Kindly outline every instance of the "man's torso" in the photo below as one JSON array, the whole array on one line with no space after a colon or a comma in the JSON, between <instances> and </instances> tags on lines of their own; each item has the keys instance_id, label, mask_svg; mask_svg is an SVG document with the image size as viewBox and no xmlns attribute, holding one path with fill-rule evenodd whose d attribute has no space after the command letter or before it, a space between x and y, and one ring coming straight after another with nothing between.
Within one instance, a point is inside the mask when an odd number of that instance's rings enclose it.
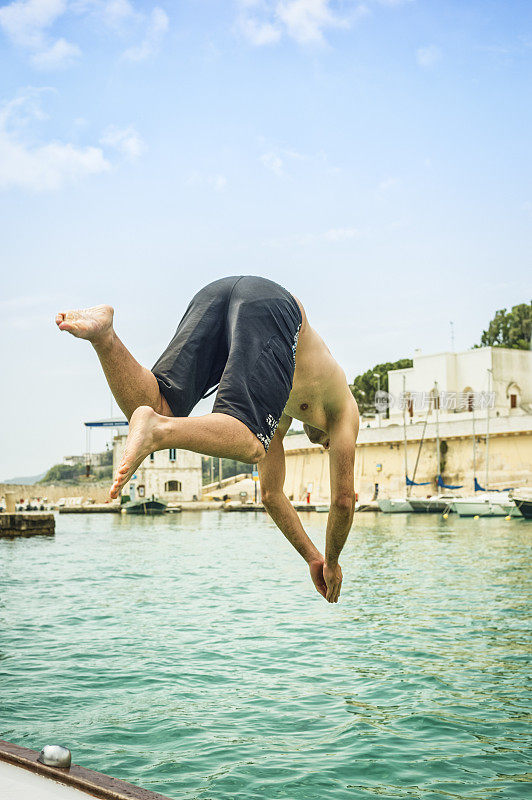
<instances>
[{"instance_id":1,"label":"man's torso","mask_svg":"<svg viewBox=\"0 0 532 800\"><path fill-rule=\"evenodd\" d=\"M346 412L356 414L356 404L349 388L345 374L315 330L309 324L303 307L296 297L303 318L295 358L295 369L292 387L285 409L287 415L327 432L331 417Z\"/></svg>"}]
</instances>

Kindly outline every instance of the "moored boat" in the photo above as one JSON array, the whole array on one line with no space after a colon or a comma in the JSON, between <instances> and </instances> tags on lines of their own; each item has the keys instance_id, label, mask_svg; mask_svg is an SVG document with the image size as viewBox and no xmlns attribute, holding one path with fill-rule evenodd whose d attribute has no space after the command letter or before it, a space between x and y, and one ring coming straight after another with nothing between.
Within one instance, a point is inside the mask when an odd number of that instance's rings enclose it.
<instances>
[{"instance_id":1,"label":"moored boat","mask_svg":"<svg viewBox=\"0 0 532 800\"><path fill-rule=\"evenodd\" d=\"M526 519L532 519L532 499L526 499L515 497L513 499L516 506L519 510L520 514Z\"/></svg>"},{"instance_id":2,"label":"moored boat","mask_svg":"<svg viewBox=\"0 0 532 800\"><path fill-rule=\"evenodd\" d=\"M377 503L380 511L384 513L407 513L412 511L412 507L409 500L402 498L397 498L393 499L378 499Z\"/></svg>"},{"instance_id":3,"label":"moored boat","mask_svg":"<svg viewBox=\"0 0 532 800\"><path fill-rule=\"evenodd\" d=\"M508 511L504 508L507 503L507 498L503 498L496 500L489 496L480 498L474 497L456 498L452 504L452 510L457 513L460 517L503 517L508 516Z\"/></svg>"},{"instance_id":4,"label":"moored boat","mask_svg":"<svg viewBox=\"0 0 532 800\"><path fill-rule=\"evenodd\" d=\"M438 495L426 498L409 498L409 502L412 508L415 513L443 513L448 510L450 510L450 508L455 499L454 497L447 497L443 495L439 496Z\"/></svg>"},{"instance_id":5,"label":"moored boat","mask_svg":"<svg viewBox=\"0 0 532 800\"><path fill-rule=\"evenodd\" d=\"M140 498L136 500L132 500L124 504L121 508L122 513L128 514L147 515L153 515L165 513L168 504L152 495L152 498Z\"/></svg>"}]
</instances>

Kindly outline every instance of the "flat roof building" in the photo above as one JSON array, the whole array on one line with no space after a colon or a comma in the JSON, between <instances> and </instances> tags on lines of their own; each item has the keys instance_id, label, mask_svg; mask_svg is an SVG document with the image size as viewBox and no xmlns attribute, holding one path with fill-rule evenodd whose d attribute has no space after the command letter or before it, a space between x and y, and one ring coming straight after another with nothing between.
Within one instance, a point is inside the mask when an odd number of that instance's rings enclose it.
<instances>
[{"instance_id":1,"label":"flat roof building","mask_svg":"<svg viewBox=\"0 0 532 800\"><path fill-rule=\"evenodd\" d=\"M131 481L121 491L125 495L129 494L130 484L134 481L136 498L151 497L152 495L167 502L174 502L200 500L202 495L202 463L200 454L175 448L170 448L150 454L140 465ZM126 435L116 435L113 440L113 470L115 473L122 459L126 441Z\"/></svg>"},{"instance_id":2,"label":"flat roof building","mask_svg":"<svg viewBox=\"0 0 532 800\"><path fill-rule=\"evenodd\" d=\"M426 414L431 397L433 406L438 395L440 419L456 419L457 414L468 414L474 409L479 417L494 416L518 416L532 413L532 351L495 347L483 347L456 353L450 352L428 355L416 350L411 368L393 370L388 373L389 420L394 423L402 420L404 402L408 417L413 420Z\"/></svg>"}]
</instances>

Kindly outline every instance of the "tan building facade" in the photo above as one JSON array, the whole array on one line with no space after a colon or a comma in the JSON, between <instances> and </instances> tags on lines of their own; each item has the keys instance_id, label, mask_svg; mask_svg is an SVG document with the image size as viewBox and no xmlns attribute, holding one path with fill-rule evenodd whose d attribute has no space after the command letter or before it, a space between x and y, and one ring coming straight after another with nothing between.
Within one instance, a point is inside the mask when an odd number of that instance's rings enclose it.
<instances>
[{"instance_id":1,"label":"tan building facade","mask_svg":"<svg viewBox=\"0 0 532 800\"><path fill-rule=\"evenodd\" d=\"M374 417L361 419L355 467L355 487L361 501L368 501L375 496L377 485L379 498L404 496L406 491L405 473L417 483L428 485L411 487L413 497L435 493L438 472L446 485L461 485L466 493L473 492L475 475L480 486L494 489L532 485L532 352L487 346L459 353L443 353L432 355L414 354L413 367L388 372L389 408ZM293 500L302 500L310 490L312 500L330 500L329 456L319 445L312 445L304 434L285 438L287 469L285 491ZM438 438L440 442L440 462L438 470Z\"/></svg>"},{"instance_id":2,"label":"tan building facade","mask_svg":"<svg viewBox=\"0 0 532 800\"><path fill-rule=\"evenodd\" d=\"M355 488L362 502L368 501L374 496L376 483L380 497L397 497L405 494L405 456L404 433L402 426L391 425L380 428L362 428L359 434L355 464ZM505 488L532 485L532 415L522 415L517 418L507 417L490 420L488 451L489 455L488 488ZM465 493L474 492L474 474L482 487L486 482L486 420L476 420L475 427L476 444L473 448L472 417L439 424L441 474L446 484L462 485ZM329 467L329 454L318 445L312 445L303 433L285 438L286 468L285 493L294 500L303 500L310 489L311 500L330 500ZM407 425L407 465L409 477L413 478L416 461L419 456L415 479L417 483L429 482L429 485L412 487L412 496L423 496L437 492L436 479L438 472L436 425L433 421L427 425L421 449L420 444L423 431L423 423Z\"/></svg>"},{"instance_id":3,"label":"tan building facade","mask_svg":"<svg viewBox=\"0 0 532 800\"><path fill-rule=\"evenodd\" d=\"M135 498L155 496L167 502L191 501L195 499L201 499L202 493L202 476L201 455L189 451L172 448L153 453L144 460L129 483L123 488L123 494L128 495L132 484L135 488ZM114 436L113 445L113 471L115 472L119 465L123 454L127 437L123 435Z\"/></svg>"}]
</instances>

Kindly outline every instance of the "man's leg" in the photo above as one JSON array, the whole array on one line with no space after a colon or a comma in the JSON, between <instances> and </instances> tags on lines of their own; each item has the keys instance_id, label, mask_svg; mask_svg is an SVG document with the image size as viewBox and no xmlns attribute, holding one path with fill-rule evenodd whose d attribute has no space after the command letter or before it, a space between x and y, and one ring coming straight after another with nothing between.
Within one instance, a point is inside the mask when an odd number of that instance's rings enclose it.
<instances>
[{"instance_id":1,"label":"man's leg","mask_svg":"<svg viewBox=\"0 0 532 800\"><path fill-rule=\"evenodd\" d=\"M111 491L111 496L115 497L140 464L151 452L167 448L187 449L207 455L230 458L249 463L255 463L265 455L264 448L244 423L226 414L218 413L193 418L185 417L174 417L165 399L160 392L158 383L153 373L139 364L120 341L112 328L113 310L110 306L99 306L88 309L57 313L56 322L60 329L91 342L98 355L109 385L118 404L130 422L128 437L124 456Z\"/></svg>"},{"instance_id":2,"label":"man's leg","mask_svg":"<svg viewBox=\"0 0 532 800\"><path fill-rule=\"evenodd\" d=\"M217 457L229 458L249 463L256 463L266 455L262 445L246 425L235 418L223 413L213 413L200 417L169 417L158 414L151 407L143 406L135 411L131 418L125 452L110 492L111 498L116 498L124 484L128 481L143 460L152 452L168 448L179 448Z\"/></svg>"},{"instance_id":3,"label":"man's leg","mask_svg":"<svg viewBox=\"0 0 532 800\"><path fill-rule=\"evenodd\" d=\"M60 330L69 332L76 337L90 341L98 356L110 388L119 406L129 420L138 406L149 406L164 416L173 416L165 399L160 392L158 383L152 372L139 364L119 339L113 328L113 310L111 306L103 305L87 309L63 312L56 314L56 323Z\"/></svg>"}]
</instances>

